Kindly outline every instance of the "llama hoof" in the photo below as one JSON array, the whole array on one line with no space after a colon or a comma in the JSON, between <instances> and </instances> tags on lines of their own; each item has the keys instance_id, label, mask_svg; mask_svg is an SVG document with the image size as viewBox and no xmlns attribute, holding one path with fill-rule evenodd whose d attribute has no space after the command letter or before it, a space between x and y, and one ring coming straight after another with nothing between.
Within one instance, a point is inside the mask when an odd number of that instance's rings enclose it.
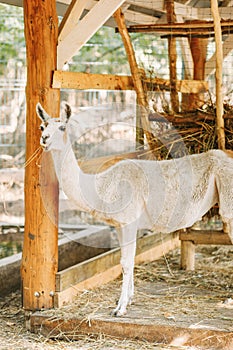
<instances>
[{"instance_id":1,"label":"llama hoof","mask_svg":"<svg viewBox=\"0 0 233 350\"><path fill-rule=\"evenodd\" d=\"M130 297L128 304L129 305L133 305L134 303L134 298L132 297Z\"/></svg>"},{"instance_id":2,"label":"llama hoof","mask_svg":"<svg viewBox=\"0 0 233 350\"><path fill-rule=\"evenodd\" d=\"M117 317L121 317L125 315L126 313L126 311L123 312L119 310L118 311L114 311L113 314L113 316Z\"/></svg>"},{"instance_id":3,"label":"llama hoof","mask_svg":"<svg viewBox=\"0 0 233 350\"><path fill-rule=\"evenodd\" d=\"M122 308L118 309L120 308L118 308L114 309L111 313L111 315L116 317L120 317L126 314L126 309L124 308L120 309Z\"/></svg>"}]
</instances>

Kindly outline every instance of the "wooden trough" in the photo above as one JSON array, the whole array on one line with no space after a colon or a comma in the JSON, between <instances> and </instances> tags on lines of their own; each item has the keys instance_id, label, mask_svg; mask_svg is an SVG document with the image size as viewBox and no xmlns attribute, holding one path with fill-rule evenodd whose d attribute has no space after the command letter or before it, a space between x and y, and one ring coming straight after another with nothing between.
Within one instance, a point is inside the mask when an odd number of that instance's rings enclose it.
<instances>
[{"instance_id":1,"label":"wooden trough","mask_svg":"<svg viewBox=\"0 0 233 350\"><path fill-rule=\"evenodd\" d=\"M206 271L206 263L214 253L208 254L201 270L199 262L205 255L198 259L198 273L189 273L178 269L179 261L178 250L176 250L176 256L172 253L163 257L157 261L145 265L135 266L135 282L136 286L135 301L129 308L126 317L116 318L110 315L114 302L119 296L121 279L99 287L91 291L86 288L83 292L79 292L75 302L66 305L60 309L49 310L32 314L28 321L28 328L33 332L41 334L48 338L76 340L90 336L98 338L101 334L115 338L147 341L156 345L161 344L173 346L190 346L202 349L223 350L229 350L233 348L232 306L232 299L229 303L229 288L221 287L220 281L213 286L214 281L220 274L209 266ZM222 273L225 262L216 264L216 270L220 264L219 272ZM203 283L206 274L207 285ZM146 237L148 244L152 238ZM202 255L198 249L198 256ZM141 238L141 242L145 239Z\"/></svg>"},{"instance_id":2,"label":"wooden trough","mask_svg":"<svg viewBox=\"0 0 233 350\"><path fill-rule=\"evenodd\" d=\"M121 255L120 248L115 248L99 255L63 270L56 274L56 290L54 298L54 306L59 308L64 304L70 303L76 296L78 291L89 289L103 285L117 278L121 273L120 257ZM137 264L148 261L152 261L162 256L179 245L178 232L164 235L152 234L138 238L135 262Z\"/></svg>"},{"instance_id":3,"label":"wooden trough","mask_svg":"<svg viewBox=\"0 0 233 350\"><path fill-rule=\"evenodd\" d=\"M35 313L31 319L31 331L42 334L47 337L54 338L64 338L72 340L79 339L81 336L90 334L94 335L103 334L109 336L116 337L120 339L130 339L147 341L156 344L164 344L175 345L185 344L185 346L202 346L201 349L206 349L223 350L232 349L233 343L233 332L209 329L199 327L195 328L187 328L178 326L162 324L160 319L147 321L140 318L140 314L135 317L132 312L131 317L118 319L108 318L99 318L92 317L88 319L78 318L70 318L65 320L61 318L52 319L50 316Z\"/></svg>"},{"instance_id":4,"label":"wooden trough","mask_svg":"<svg viewBox=\"0 0 233 350\"><path fill-rule=\"evenodd\" d=\"M59 270L65 269L80 262L105 252L111 248L111 234L108 227L100 226L62 225L61 227L67 234L59 240ZM0 292L1 296L5 295L20 288L20 269L22 254L18 253L0 260ZM15 240L15 234L10 237ZM72 231L76 233L67 233ZM19 234L17 236L19 240Z\"/></svg>"},{"instance_id":5,"label":"wooden trough","mask_svg":"<svg viewBox=\"0 0 233 350\"><path fill-rule=\"evenodd\" d=\"M109 315L109 307L99 311L85 314L85 308L83 309L84 315L79 314L83 306L76 294L85 293L97 288L101 288L104 294L104 286L110 281L114 286L107 290L105 303L112 301L109 293L119 293L120 289L121 279L117 282L113 282L121 274L120 257L120 248L115 248L62 270L56 274L56 289L54 297L55 310L38 312L31 314L27 322L27 326L30 331L52 338L64 338L74 340L87 335L97 336L101 334L122 339L142 340L158 344L180 345L201 347L201 349L230 349L233 345L232 310L233 306L225 306L223 300L226 295L199 289L200 288L179 287L160 281L152 284L147 282L137 288L136 297L136 305L131 306L126 317L116 318ZM165 256L171 250L181 246L181 267L187 270L194 270L195 262L195 251L201 245L230 245L231 243L227 234L222 231L202 231L189 230L166 234L150 234L138 238L135 265L150 262ZM183 298L192 299L191 303L195 311L191 314L184 312L182 306L177 305L177 315L173 316L173 311L162 302L169 296L170 299L178 300ZM199 316L196 311L199 308L207 308L210 317ZM72 306L76 299L78 315L72 310ZM153 304L148 306L144 299L152 299ZM159 312L150 312L152 307ZM66 313L66 307L72 311ZM61 311L64 307L65 315ZM117 288L113 284L118 283Z\"/></svg>"}]
</instances>

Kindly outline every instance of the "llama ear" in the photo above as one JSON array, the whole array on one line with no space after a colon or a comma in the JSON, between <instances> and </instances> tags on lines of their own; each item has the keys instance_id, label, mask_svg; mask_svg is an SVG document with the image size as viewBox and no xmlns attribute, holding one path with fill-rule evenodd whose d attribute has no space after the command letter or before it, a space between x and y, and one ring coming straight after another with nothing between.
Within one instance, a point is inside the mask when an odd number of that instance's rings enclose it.
<instances>
[{"instance_id":1,"label":"llama ear","mask_svg":"<svg viewBox=\"0 0 233 350\"><path fill-rule=\"evenodd\" d=\"M64 116L62 113L61 117L61 121L66 124L66 122L67 124L71 115L71 108L64 100L62 103L62 107L64 111Z\"/></svg>"},{"instance_id":2,"label":"llama ear","mask_svg":"<svg viewBox=\"0 0 233 350\"><path fill-rule=\"evenodd\" d=\"M36 111L38 116L42 121L43 122L45 123L49 118L50 120L50 117L45 111L39 102L38 102L36 106Z\"/></svg>"}]
</instances>

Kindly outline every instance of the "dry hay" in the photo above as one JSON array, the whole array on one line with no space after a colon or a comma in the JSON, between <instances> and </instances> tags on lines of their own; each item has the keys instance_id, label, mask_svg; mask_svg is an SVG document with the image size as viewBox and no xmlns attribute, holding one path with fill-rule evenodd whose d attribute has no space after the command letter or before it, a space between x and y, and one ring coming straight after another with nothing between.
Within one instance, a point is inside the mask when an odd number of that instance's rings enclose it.
<instances>
[{"instance_id":1,"label":"dry hay","mask_svg":"<svg viewBox=\"0 0 233 350\"><path fill-rule=\"evenodd\" d=\"M138 349L145 350L154 348L155 349L162 349L142 341L120 340L112 337L107 337L103 334L99 334L98 336L88 335L80 335L79 340L73 341L65 337L62 341L59 337L51 339L49 337L45 337L41 334L34 334L26 330L24 324L24 313L21 307L21 298L19 290L17 293L13 293L4 299L0 299L0 314L1 318L0 329L0 349L3 350L15 349L20 350L61 350L63 349L68 350L83 349L87 350L122 349L126 349L133 350ZM169 347L164 347L164 349L169 349Z\"/></svg>"},{"instance_id":2,"label":"dry hay","mask_svg":"<svg viewBox=\"0 0 233 350\"><path fill-rule=\"evenodd\" d=\"M158 114L157 112L149 114L149 119L151 122L153 133L157 146L154 151L158 159L166 159L180 157L184 156L186 154L193 154L205 152L211 149L218 149L218 144L215 118L216 110L215 105L211 102L205 104L200 108L190 111L174 114L168 113ZM225 133L226 141L226 149L232 149L232 145L233 141L232 137L233 133L233 107L225 102L224 107Z\"/></svg>"},{"instance_id":3,"label":"dry hay","mask_svg":"<svg viewBox=\"0 0 233 350\"><path fill-rule=\"evenodd\" d=\"M233 281L231 276L233 252L233 247L210 247L206 248L198 248L196 270L195 272L188 272L179 270L179 252L177 251L159 260L152 263L139 265L135 269L135 280L136 290L134 303L129 307L127 316L124 319L128 321L139 322L143 321L144 324L173 325L180 327L191 327L225 331L233 331L232 320L232 305L227 301L231 300L233 285ZM44 313L52 319L59 319L68 320L74 318L82 319L82 322L91 323L93 319L109 319L112 308L115 304L119 295L121 284L121 278L113 282L94 290L88 290L78 294L75 302L71 305L67 305L58 310L47 312ZM137 348L151 348L152 344L138 342ZM60 338L65 335L56 333L56 337ZM49 336L53 336L52 330ZM156 349L156 343L152 345ZM194 347L191 349L198 349Z\"/></svg>"},{"instance_id":4,"label":"dry hay","mask_svg":"<svg viewBox=\"0 0 233 350\"><path fill-rule=\"evenodd\" d=\"M192 272L183 271L179 269L180 259L179 250L173 252L154 262L135 267L135 282L136 290L134 303L129 307L127 318L135 321L135 318L139 318L148 323L155 322L172 325L183 325L207 326L211 329L219 329L233 331L232 320L232 306L226 302L232 297L233 281L231 273L233 262L233 246L208 246L202 247L198 246L196 257L196 271ZM95 335L81 335L72 342L65 333L54 336L52 331L46 337L41 334L31 334L24 329L23 322L24 315L20 305L20 297L18 293L10 296L6 299L0 301L0 313L2 320L0 327L0 336L1 340L0 349L9 349L9 338L12 346L18 349L133 349L189 349L196 350L202 348L184 346L178 343L167 345L152 344L145 341L118 339L101 334ZM84 319L83 322L91 322L92 319L101 317L110 318L110 313L119 296L121 284L121 278L113 282L96 289L79 292L75 302L60 309L45 311L41 313L55 319L61 318L65 321L73 317ZM222 309L228 312L221 313Z\"/></svg>"},{"instance_id":5,"label":"dry hay","mask_svg":"<svg viewBox=\"0 0 233 350\"><path fill-rule=\"evenodd\" d=\"M136 288L134 305L140 305L144 309L148 305L148 309L152 315L157 313L161 306L167 312L176 314L178 310L186 309L185 313L189 311L188 308L193 311L193 303L197 297L197 302L211 300L218 300L218 302L223 302L231 297L233 288L233 280L230 272L233 266L233 247L220 247L216 246L204 247L198 246L196 256L196 267L195 271L188 271L180 270L180 257L179 250L174 251L168 255L158 260L151 263L139 265L135 267L135 284ZM86 317L87 314L92 315L103 312L104 315L109 315L118 298L121 285L121 278L115 281L94 290L90 290L79 293L74 304L65 306L55 312L57 316L69 317L73 314L79 317ZM204 309L196 310L202 315ZM128 314L134 308L131 305ZM208 290L208 294L204 293ZM159 302L155 302L158 298Z\"/></svg>"}]
</instances>

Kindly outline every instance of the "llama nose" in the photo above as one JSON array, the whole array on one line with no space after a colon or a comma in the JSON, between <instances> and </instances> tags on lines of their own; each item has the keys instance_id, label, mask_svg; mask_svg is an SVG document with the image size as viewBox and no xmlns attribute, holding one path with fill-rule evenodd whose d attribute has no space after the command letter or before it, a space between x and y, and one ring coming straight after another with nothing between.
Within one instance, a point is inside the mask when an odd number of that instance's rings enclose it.
<instances>
[{"instance_id":1,"label":"llama nose","mask_svg":"<svg viewBox=\"0 0 233 350\"><path fill-rule=\"evenodd\" d=\"M42 135L41 140L42 138L42 143L45 144L46 144L46 141L49 137L49 135Z\"/></svg>"}]
</instances>

